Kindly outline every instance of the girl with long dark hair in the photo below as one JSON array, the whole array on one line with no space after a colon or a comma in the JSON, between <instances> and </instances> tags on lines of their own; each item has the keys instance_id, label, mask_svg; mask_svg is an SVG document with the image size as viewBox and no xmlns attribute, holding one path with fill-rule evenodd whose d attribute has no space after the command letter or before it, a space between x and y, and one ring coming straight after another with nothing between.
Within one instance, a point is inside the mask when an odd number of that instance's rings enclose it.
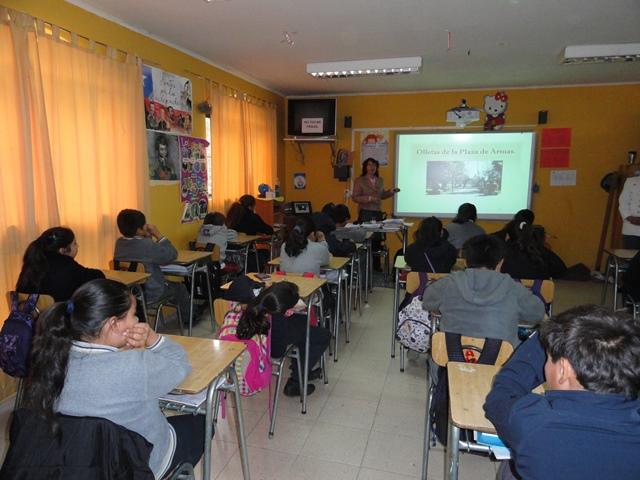
<instances>
[{"instance_id":1,"label":"girl with long dark hair","mask_svg":"<svg viewBox=\"0 0 640 480\"><path fill-rule=\"evenodd\" d=\"M404 255L406 263L410 266L412 271L435 273L449 273L457 258L457 250L449 241L443 238L443 231L442 222L434 216L423 219L414 235L414 242L407 247Z\"/></svg>"},{"instance_id":2,"label":"girl with long dark hair","mask_svg":"<svg viewBox=\"0 0 640 480\"><path fill-rule=\"evenodd\" d=\"M69 299L73 293L78 287L91 280L105 277L101 270L85 268L74 260L78 250L78 245L72 230L65 227L53 227L44 232L28 246L23 257L23 266L16 285L16 291L23 293L39 293L53 296L55 301L63 301Z\"/></svg>"},{"instance_id":3,"label":"girl with long dark hair","mask_svg":"<svg viewBox=\"0 0 640 480\"><path fill-rule=\"evenodd\" d=\"M226 225L230 228L249 235L263 234L268 235L273 235L273 228L262 220L260 216L255 213L256 199L250 195L244 195L239 198L238 202L234 202L227 213L227 220Z\"/></svg>"},{"instance_id":4,"label":"girl with long dark hair","mask_svg":"<svg viewBox=\"0 0 640 480\"><path fill-rule=\"evenodd\" d=\"M542 226L531 224L525 221L512 220L506 225L507 237L505 259L500 271L518 279L539 279L560 278L565 275L567 268L561 258L544 245L545 234Z\"/></svg>"},{"instance_id":5,"label":"girl with long dark hair","mask_svg":"<svg viewBox=\"0 0 640 480\"><path fill-rule=\"evenodd\" d=\"M153 445L150 460L150 467L157 479L174 465L187 461L196 464L203 451L204 417L188 415L165 418L158 405L158 398L175 388L190 372L190 366L185 352L181 346L157 334L145 323L139 323L135 313L136 301L124 284L110 280L98 279L87 283L78 289L69 301L56 303L40 316L30 360L30 373L25 386L24 406L33 410L50 420L53 431L57 430L55 413L77 416L88 416L104 418L140 434Z\"/></svg>"},{"instance_id":6,"label":"girl with long dark hair","mask_svg":"<svg viewBox=\"0 0 640 480\"><path fill-rule=\"evenodd\" d=\"M476 224L477 218L477 210L474 204L468 203L464 203L459 206L457 214L452 221L446 228L449 235L448 240L457 250L461 249L466 240L475 236L485 234L484 229Z\"/></svg>"},{"instance_id":7,"label":"girl with long dark hair","mask_svg":"<svg viewBox=\"0 0 640 480\"><path fill-rule=\"evenodd\" d=\"M330 255L324 233L315 230L313 222L306 216L298 217L285 242L281 247L280 260L280 269L285 272L300 273L310 272L319 275L321 267L328 264L330 259Z\"/></svg>"}]
</instances>

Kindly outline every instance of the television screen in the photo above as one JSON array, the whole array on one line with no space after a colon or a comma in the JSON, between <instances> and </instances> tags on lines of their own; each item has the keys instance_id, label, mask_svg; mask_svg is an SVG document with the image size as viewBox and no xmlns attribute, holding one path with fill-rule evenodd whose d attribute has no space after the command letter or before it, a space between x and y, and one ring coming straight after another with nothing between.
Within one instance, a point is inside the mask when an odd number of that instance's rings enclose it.
<instances>
[{"instance_id":1,"label":"television screen","mask_svg":"<svg viewBox=\"0 0 640 480\"><path fill-rule=\"evenodd\" d=\"M336 132L336 99L288 99L288 124L287 135L298 137L322 137L335 136Z\"/></svg>"},{"instance_id":2,"label":"television screen","mask_svg":"<svg viewBox=\"0 0 640 480\"><path fill-rule=\"evenodd\" d=\"M401 189L395 200L394 213L399 216L427 217L432 215L447 218L454 217L460 204L468 202L476 205L479 219L510 219L519 209L530 208L535 152L535 134L531 132L493 132L483 133L397 134L397 150L396 173L397 186Z\"/></svg>"}]
</instances>

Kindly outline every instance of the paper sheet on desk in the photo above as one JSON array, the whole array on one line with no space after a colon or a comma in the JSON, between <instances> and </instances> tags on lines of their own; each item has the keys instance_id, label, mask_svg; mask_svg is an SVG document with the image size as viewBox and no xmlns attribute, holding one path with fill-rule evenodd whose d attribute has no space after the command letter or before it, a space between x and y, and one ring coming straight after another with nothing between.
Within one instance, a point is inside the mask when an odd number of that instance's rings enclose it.
<instances>
[{"instance_id":1,"label":"paper sheet on desk","mask_svg":"<svg viewBox=\"0 0 640 480\"><path fill-rule=\"evenodd\" d=\"M198 407L199 406L206 401L207 389L202 390L202 391L195 394L178 394L170 393L163 396L159 399L161 400L174 403L182 404L194 407Z\"/></svg>"},{"instance_id":2,"label":"paper sheet on desk","mask_svg":"<svg viewBox=\"0 0 640 480\"><path fill-rule=\"evenodd\" d=\"M189 271L189 267L184 266L180 265L171 264L169 265L165 265L160 267L163 273L170 274L174 274L183 275L188 273Z\"/></svg>"}]
</instances>

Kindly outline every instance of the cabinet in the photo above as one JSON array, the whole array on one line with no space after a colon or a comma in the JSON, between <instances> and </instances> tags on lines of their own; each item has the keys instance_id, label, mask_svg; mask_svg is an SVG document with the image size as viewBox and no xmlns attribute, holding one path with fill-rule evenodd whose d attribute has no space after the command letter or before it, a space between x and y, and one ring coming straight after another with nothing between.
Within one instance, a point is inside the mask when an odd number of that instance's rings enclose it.
<instances>
[{"instance_id":1,"label":"cabinet","mask_svg":"<svg viewBox=\"0 0 640 480\"><path fill-rule=\"evenodd\" d=\"M256 203L255 212L268 224L272 226L275 224L282 224L284 219L282 205L283 207L283 202L272 199L256 198Z\"/></svg>"}]
</instances>

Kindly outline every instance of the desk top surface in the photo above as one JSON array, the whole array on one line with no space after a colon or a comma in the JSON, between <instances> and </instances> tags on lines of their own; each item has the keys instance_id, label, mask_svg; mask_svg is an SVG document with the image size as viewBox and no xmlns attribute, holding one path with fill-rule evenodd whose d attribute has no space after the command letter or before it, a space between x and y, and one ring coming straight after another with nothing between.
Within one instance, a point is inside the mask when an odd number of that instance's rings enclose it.
<instances>
[{"instance_id":1,"label":"desk top surface","mask_svg":"<svg viewBox=\"0 0 640 480\"><path fill-rule=\"evenodd\" d=\"M489 433L495 433L495 429L489 420L485 418L483 407L485 399L491 388L493 379L501 367L493 365L486 365L455 362L449 362L447 365L449 385L450 409L451 421L458 427L471 429Z\"/></svg>"},{"instance_id":2,"label":"desk top surface","mask_svg":"<svg viewBox=\"0 0 640 480\"><path fill-rule=\"evenodd\" d=\"M605 249L605 252L621 259L628 260L632 259L638 252L640 250L628 249Z\"/></svg>"},{"instance_id":3,"label":"desk top surface","mask_svg":"<svg viewBox=\"0 0 640 480\"><path fill-rule=\"evenodd\" d=\"M257 277L255 273L249 273L248 276L257 281L263 282L268 285L282 281L288 281L297 285L299 289L299 296L304 299L308 297L320 288L326 283L326 280L318 277L308 278L297 274L279 275L276 274L270 275L268 279L261 279ZM225 290L227 290L232 282L229 282L220 288Z\"/></svg>"},{"instance_id":4,"label":"desk top surface","mask_svg":"<svg viewBox=\"0 0 640 480\"><path fill-rule=\"evenodd\" d=\"M331 256L328 265L323 265L321 268L329 270L338 270L344 267L352 259L349 257L337 257ZM267 265L274 266L279 266L281 262L280 256L269 261Z\"/></svg>"},{"instance_id":5,"label":"desk top surface","mask_svg":"<svg viewBox=\"0 0 640 480\"><path fill-rule=\"evenodd\" d=\"M182 393L196 393L203 390L229 366L246 348L243 343L202 338L171 335L165 335L171 340L181 345L186 351L193 370L187 377L176 389Z\"/></svg>"},{"instance_id":6,"label":"desk top surface","mask_svg":"<svg viewBox=\"0 0 640 480\"><path fill-rule=\"evenodd\" d=\"M189 265L204 259L211 257L212 252L202 251L182 250L178 250L178 254L177 259L170 263L184 265Z\"/></svg>"},{"instance_id":7,"label":"desk top surface","mask_svg":"<svg viewBox=\"0 0 640 480\"><path fill-rule=\"evenodd\" d=\"M102 271L107 279L117 281L123 283L128 286L136 284L143 283L150 277L150 273L140 272L134 272L114 270L102 270Z\"/></svg>"},{"instance_id":8,"label":"desk top surface","mask_svg":"<svg viewBox=\"0 0 640 480\"><path fill-rule=\"evenodd\" d=\"M268 235L250 235L240 232L239 232L237 236L234 240L228 242L234 244L244 244L252 242L261 239L268 239L272 236Z\"/></svg>"}]
</instances>

